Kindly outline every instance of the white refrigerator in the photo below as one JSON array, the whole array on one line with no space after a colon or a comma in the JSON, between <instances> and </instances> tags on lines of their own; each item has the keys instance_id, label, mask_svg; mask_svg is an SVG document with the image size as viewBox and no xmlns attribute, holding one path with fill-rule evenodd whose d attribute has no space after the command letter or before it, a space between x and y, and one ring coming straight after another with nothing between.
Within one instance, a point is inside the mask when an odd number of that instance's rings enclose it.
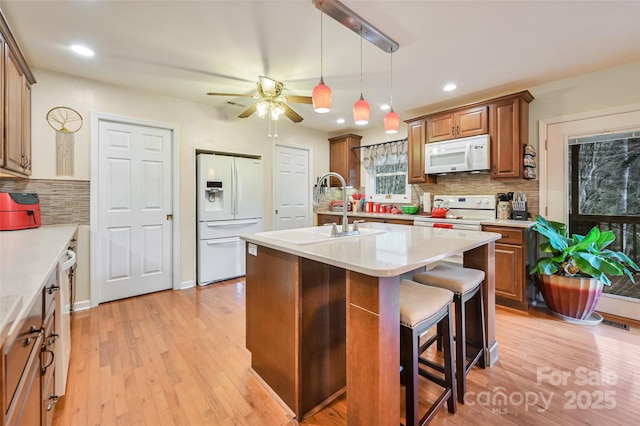
<instances>
[{"instance_id":1,"label":"white refrigerator","mask_svg":"<svg viewBox=\"0 0 640 426\"><path fill-rule=\"evenodd\" d=\"M197 180L197 237L198 241L197 262L197 284L202 285L246 275L245 243L238 236L262 231L263 181L262 160L258 159L210 154L198 154L196 158Z\"/></svg>"}]
</instances>

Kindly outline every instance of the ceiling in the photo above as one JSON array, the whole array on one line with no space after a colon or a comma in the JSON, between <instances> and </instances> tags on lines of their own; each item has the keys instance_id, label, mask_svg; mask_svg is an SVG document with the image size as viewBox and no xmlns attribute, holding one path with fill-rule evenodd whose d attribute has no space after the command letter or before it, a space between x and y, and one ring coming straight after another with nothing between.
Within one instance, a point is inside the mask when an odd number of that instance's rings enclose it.
<instances>
[{"instance_id":1,"label":"ceiling","mask_svg":"<svg viewBox=\"0 0 640 426\"><path fill-rule=\"evenodd\" d=\"M262 75L284 82L284 94L309 96L320 77L320 13L310 0L271 1L141 0L136 1L76 0L72 1L0 0L0 5L30 66L186 99L216 107L230 120L261 121L255 114L246 119L235 118L252 102L252 98L210 97L206 92L256 93L257 76ZM393 56L393 107L405 120L442 107L487 98L591 71L640 60L640 1L365 1L343 0L344 4L398 43L400 49ZM332 110L326 114L314 113L311 105L290 104L305 120L297 125L329 132L354 131L352 108L360 93L360 36L324 14L324 80L333 90ZM390 54L365 41L363 45L363 93L373 109L368 127L381 126L385 112L378 108L390 99ZM72 43L86 44L97 53L93 58L78 57L67 48ZM459 86L454 92L443 92L444 84L453 81ZM347 120L343 125L335 122L340 116Z\"/></svg>"}]
</instances>

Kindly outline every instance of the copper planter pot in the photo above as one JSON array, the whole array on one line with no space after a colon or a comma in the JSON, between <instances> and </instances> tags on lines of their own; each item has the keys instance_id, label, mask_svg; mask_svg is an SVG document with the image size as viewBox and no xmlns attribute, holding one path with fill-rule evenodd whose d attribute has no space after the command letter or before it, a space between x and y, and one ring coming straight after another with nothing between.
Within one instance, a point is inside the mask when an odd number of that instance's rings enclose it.
<instances>
[{"instance_id":1,"label":"copper planter pot","mask_svg":"<svg viewBox=\"0 0 640 426\"><path fill-rule=\"evenodd\" d=\"M595 278L567 277L556 275L542 275L538 274L541 292L549 309L564 316L581 320L586 320L592 315L600 298L603 288L603 283Z\"/></svg>"}]
</instances>

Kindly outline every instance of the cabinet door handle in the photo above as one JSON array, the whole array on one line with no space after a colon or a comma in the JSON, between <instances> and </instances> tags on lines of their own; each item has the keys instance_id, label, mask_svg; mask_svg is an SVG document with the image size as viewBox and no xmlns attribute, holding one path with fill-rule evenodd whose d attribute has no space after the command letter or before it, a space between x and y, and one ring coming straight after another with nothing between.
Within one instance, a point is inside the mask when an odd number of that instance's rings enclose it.
<instances>
[{"instance_id":1,"label":"cabinet door handle","mask_svg":"<svg viewBox=\"0 0 640 426\"><path fill-rule=\"evenodd\" d=\"M60 288L60 286L55 285L51 285L53 286L47 288L48 295L49 294L53 294L53 292L58 291Z\"/></svg>"},{"instance_id":2,"label":"cabinet door handle","mask_svg":"<svg viewBox=\"0 0 640 426\"><path fill-rule=\"evenodd\" d=\"M56 394L51 394L49 398L49 400L53 400L53 402L47 404L46 410L48 411L52 411L51 410L55 404L57 404L59 400L59 396L55 395Z\"/></svg>"},{"instance_id":3,"label":"cabinet door handle","mask_svg":"<svg viewBox=\"0 0 640 426\"><path fill-rule=\"evenodd\" d=\"M48 349L44 349L42 352L43 354L46 353L50 353L51 355L51 360L47 364L43 366L41 370L42 374L43 374L46 372L47 368L51 366L53 363L55 359L55 355L54 352Z\"/></svg>"},{"instance_id":4,"label":"cabinet door handle","mask_svg":"<svg viewBox=\"0 0 640 426\"><path fill-rule=\"evenodd\" d=\"M456 134L459 134L460 133L459 129L459 125L457 126L456 127Z\"/></svg>"},{"instance_id":5,"label":"cabinet door handle","mask_svg":"<svg viewBox=\"0 0 640 426\"><path fill-rule=\"evenodd\" d=\"M452 125L451 134L453 136L455 136L455 132L454 131L455 127L453 126Z\"/></svg>"}]
</instances>

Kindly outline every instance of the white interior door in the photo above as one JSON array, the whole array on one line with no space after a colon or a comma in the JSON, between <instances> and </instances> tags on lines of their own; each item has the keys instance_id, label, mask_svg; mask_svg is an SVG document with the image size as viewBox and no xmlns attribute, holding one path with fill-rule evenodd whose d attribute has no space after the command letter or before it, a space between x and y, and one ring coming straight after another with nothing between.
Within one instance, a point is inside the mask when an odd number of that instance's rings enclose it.
<instances>
[{"instance_id":1,"label":"white interior door","mask_svg":"<svg viewBox=\"0 0 640 426\"><path fill-rule=\"evenodd\" d=\"M547 140L547 151L540 150L543 156L543 160L540 176L540 212L548 219L565 223L569 223L569 194L568 143L570 138L621 132L625 130L640 128L640 106L626 111L595 113L590 116L575 117L551 123L543 123L541 130L541 146L544 146L544 136ZM640 321L640 300L603 293L596 308L599 311Z\"/></svg>"},{"instance_id":2,"label":"white interior door","mask_svg":"<svg viewBox=\"0 0 640 426\"><path fill-rule=\"evenodd\" d=\"M98 162L99 172L98 187L98 227L99 239L97 256L99 303L172 288L172 266L171 259L172 237L172 222L169 216L172 208L171 156L172 145L172 130L101 120L99 124Z\"/></svg>"},{"instance_id":3,"label":"white interior door","mask_svg":"<svg viewBox=\"0 0 640 426\"><path fill-rule=\"evenodd\" d=\"M309 153L308 149L276 145L274 158L275 158L274 174L275 186L274 196L275 200L274 229L276 230L306 227L311 225L310 214L310 188Z\"/></svg>"}]
</instances>

